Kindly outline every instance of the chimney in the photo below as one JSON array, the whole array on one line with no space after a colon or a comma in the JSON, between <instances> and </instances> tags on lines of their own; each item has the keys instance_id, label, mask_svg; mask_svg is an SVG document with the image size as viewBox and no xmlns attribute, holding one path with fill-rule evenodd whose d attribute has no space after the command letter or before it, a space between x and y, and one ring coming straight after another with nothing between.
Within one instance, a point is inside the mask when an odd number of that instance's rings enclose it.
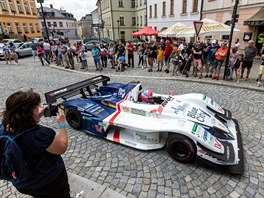
<instances>
[{"instance_id":1,"label":"chimney","mask_svg":"<svg viewBox=\"0 0 264 198\"><path fill-rule=\"evenodd\" d=\"M53 4L50 4L50 8L53 9Z\"/></svg>"}]
</instances>

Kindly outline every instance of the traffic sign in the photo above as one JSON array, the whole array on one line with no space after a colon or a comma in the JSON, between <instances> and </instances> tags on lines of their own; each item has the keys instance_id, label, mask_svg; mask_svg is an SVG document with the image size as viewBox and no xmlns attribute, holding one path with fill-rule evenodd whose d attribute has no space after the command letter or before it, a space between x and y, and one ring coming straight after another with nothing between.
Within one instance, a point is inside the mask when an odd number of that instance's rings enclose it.
<instances>
[{"instance_id":1,"label":"traffic sign","mask_svg":"<svg viewBox=\"0 0 264 198\"><path fill-rule=\"evenodd\" d=\"M203 22L201 21L195 21L193 22L194 26L196 35L198 37L203 24Z\"/></svg>"}]
</instances>

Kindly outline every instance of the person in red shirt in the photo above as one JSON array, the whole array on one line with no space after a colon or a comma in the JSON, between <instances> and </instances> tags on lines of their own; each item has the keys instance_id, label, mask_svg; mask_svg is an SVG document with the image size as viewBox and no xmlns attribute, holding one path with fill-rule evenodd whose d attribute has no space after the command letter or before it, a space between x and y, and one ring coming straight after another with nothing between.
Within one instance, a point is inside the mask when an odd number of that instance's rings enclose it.
<instances>
[{"instance_id":1,"label":"person in red shirt","mask_svg":"<svg viewBox=\"0 0 264 198\"><path fill-rule=\"evenodd\" d=\"M166 73L169 73L170 65L170 57L173 50L173 46L172 48L170 41L168 39L165 43L166 47L165 45L164 57L165 55L165 64L167 68L165 70Z\"/></svg>"},{"instance_id":2,"label":"person in red shirt","mask_svg":"<svg viewBox=\"0 0 264 198\"><path fill-rule=\"evenodd\" d=\"M127 52L128 56L128 67L130 67L134 68L134 47L132 43L130 42L132 41L129 41L126 47ZM132 64L131 66L131 62L132 60Z\"/></svg>"},{"instance_id":3,"label":"person in red shirt","mask_svg":"<svg viewBox=\"0 0 264 198\"><path fill-rule=\"evenodd\" d=\"M222 43L221 46L222 47L218 49L215 54L215 60L213 64L213 74L212 79L214 79L219 80L220 70L224 62L224 61L226 58L228 50L226 47L226 43Z\"/></svg>"}]
</instances>

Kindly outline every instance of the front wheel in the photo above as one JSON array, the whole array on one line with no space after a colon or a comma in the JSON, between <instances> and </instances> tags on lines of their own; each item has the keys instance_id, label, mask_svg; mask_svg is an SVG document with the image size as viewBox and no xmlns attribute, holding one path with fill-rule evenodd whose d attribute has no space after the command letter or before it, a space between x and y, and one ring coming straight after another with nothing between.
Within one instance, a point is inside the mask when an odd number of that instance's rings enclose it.
<instances>
[{"instance_id":1,"label":"front wheel","mask_svg":"<svg viewBox=\"0 0 264 198\"><path fill-rule=\"evenodd\" d=\"M186 163L190 163L194 161L196 157L197 151L196 145L194 143L191 139L183 135L177 134L173 134L168 137L166 147L167 151L168 151L172 158L180 162Z\"/></svg>"},{"instance_id":2,"label":"front wheel","mask_svg":"<svg viewBox=\"0 0 264 198\"><path fill-rule=\"evenodd\" d=\"M66 119L69 125L73 128L77 130L81 130L82 128L82 120L81 115L79 111L73 108L70 108L66 109Z\"/></svg>"}]
</instances>

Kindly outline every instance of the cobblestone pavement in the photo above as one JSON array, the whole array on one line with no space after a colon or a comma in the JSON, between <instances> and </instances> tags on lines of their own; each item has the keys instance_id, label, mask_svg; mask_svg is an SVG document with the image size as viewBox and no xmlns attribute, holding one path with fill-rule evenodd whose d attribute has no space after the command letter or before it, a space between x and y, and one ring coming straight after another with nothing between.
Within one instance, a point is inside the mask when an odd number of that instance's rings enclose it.
<instances>
[{"instance_id":1,"label":"cobblestone pavement","mask_svg":"<svg viewBox=\"0 0 264 198\"><path fill-rule=\"evenodd\" d=\"M111 81L124 83L135 79L141 81L143 85L146 89L152 89L156 92L165 94L173 90L176 94L180 94L196 92L204 94L212 98L225 108L230 109L234 116L239 122L243 140L245 163L245 173L241 176L235 176L213 169L207 167L201 162L197 160L192 164L183 164L173 160L164 149L153 151L140 151L97 138L72 129L68 127L69 135L69 149L63 157L68 171L96 182L112 189L128 197L224 197L264 197L264 145L263 136L264 110L263 92L251 90L218 85L208 84L198 82L174 81L166 79L159 79L151 80L144 77L134 77L112 76ZM0 99L0 108L3 108L5 99L13 92L19 89L27 89L32 88L41 94L44 100L44 93L53 89L86 79L93 76L86 72L78 73L72 73L63 71L49 67L42 66L38 63L34 64L30 61L30 57L22 60L20 65L0 65L0 88L2 96ZM5 182L0 181L0 197L27 197L16 192L15 189ZM44 118L41 122L55 128L57 127L55 120ZM141 76L144 72L140 70Z\"/></svg>"}]
</instances>

